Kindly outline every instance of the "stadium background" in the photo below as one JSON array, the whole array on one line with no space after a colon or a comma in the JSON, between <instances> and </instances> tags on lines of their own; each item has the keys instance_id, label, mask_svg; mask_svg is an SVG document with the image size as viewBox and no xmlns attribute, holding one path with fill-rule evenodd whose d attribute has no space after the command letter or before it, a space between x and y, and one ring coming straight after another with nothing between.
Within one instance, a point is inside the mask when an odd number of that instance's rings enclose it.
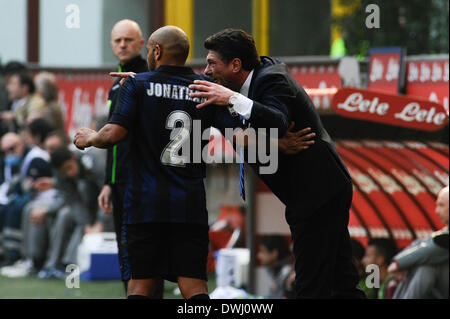
<instances>
[{"instance_id":1,"label":"stadium background","mask_svg":"<svg viewBox=\"0 0 450 319\"><path fill-rule=\"evenodd\" d=\"M288 63L294 76L306 88L342 88L342 80L338 72L340 56L330 57L330 48L340 39L344 40L347 50L346 55L358 57L362 87L366 89L369 69L368 49L372 47L404 47L407 53L404 84L398 92L429 99L434 92L439 102L448 108L448 1L431 0L425 1L366 1L318 0L312 5L308 1L285 0L155 0L151 1L137 0L125 1L115 0L77 1L55 0L0 0L1 11L6 13L0 21L0 60L2 64L12 60L24 61L34 71L47 70L56 73L58 80L59 98L64 110L68 133L71 137L78 127L89 126L96 117L106 113L106 96L112 82L106 73L116 69L116 61L110 46L110 31L114 23L123 18L135 19L142 27L144 40L155 29L166 24L178 25L185 30L191 41L190 65L201 73L206 53L202 43L207 36L226 27L241 28L254 35L260 55L277 56ZM435 218L433 204L437 188L448 184L448 125L443 129L432 133L364 121L357 121L341 117L332 111L330 95L311 95L331 136L336 140L347 164L377 185L382 191L378 194L365 194L356 182L358 202L353 206L350 224L351 234L366 243L369 237L393 236L402 248L419 234L421 221ZM262 295L266 286L266 278L254 258L258 236L268 233L290 234L283 216L283 206L253 175L248 175L249 201L243 202L238 195L238 165L217 164L208 166L208 177L206 182L210 223L229 215L230 229L241 229L239 245L249 248L251 253L249 277L249 291ZM360 140L402 142L407 141L422 142L423 148L416 152L417 161L428 164L424 180L413 176L413 185L419 185L424 190L420 196L412 195L409 187L392 174L392 170L401 168L410 173L417 167L399 159L393 167L391 161L375 164L368 159L376 153L387 156L386 145L370 146L359 144ZM430 65L440 63L447 68L447 78L422 82L407 81L410 63ZM374 165L399 186L399 192L394 195L383 191L384 185L366 172ZM380 29L367 29L364 25L368 13L364 10L370 2L380 6L381 24ZM79 10L79 28L70 17L74 11L66 10L73 3ZM424 235L438 228L439 224L435 221L426 225ZM217 245L226 245L229 238L224 234ZM406 155L410 146L402 143ZM0 290L15 283L7 282ZM388 207L395 212L390 212L382 207ZM216 156L220 156L220 150L216 149Z\"/></svg>"}]
</instances>

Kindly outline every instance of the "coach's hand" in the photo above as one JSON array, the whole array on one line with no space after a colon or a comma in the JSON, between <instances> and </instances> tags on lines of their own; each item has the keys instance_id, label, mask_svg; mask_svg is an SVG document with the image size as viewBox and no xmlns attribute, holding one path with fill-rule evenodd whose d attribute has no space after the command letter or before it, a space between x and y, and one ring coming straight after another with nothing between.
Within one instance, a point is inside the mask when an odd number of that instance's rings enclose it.
<instances>
[{"instance_id":1,"label":"coach's hand","mask_svg":"<svg viewBox=\"0 0 450 319\"><path fill-rule=\"evenodd\" d=\"M308 133L312 130L309 127L296 132L292 132L293 127L294 129L295 122L291 122L291 123L286 133L282 138L278 140L278 146L283 153L288 154L295 154L301 151L308 149L310 145L314 144L314 139L315 133Z\"/></svg>"},{"instance_id":2,"label":"coach's hand","mask_svg":"<svg viewBox=\"0 0 450 319\"><path fill-rule=\"evenodd\" d=\"M229 103L229 99L235 92L221 85L212 82L200 80L195 80L193 84L188 86L192 90L197 90L200 92L195 92L188 94L192 98L207 98L207 101L196 106L197 108L201 108L207 105L211 104L227 106Z\"/></svg>"},{"instance_id":3,"label":"coach's hand","mask_svg":"<svg viewBox=\"0 0 450 319\"><path fill-rule=\"evenodd\" d=\"M96 131L88 128L80 128L75 135L74 139L74 143L77 148L83 150L87 147L90 147L91 145L89 141L89 140L93 134L96 134Z\"/></svg>"},{"instance_id":4,"label":"coach's hand","mask_svg":"<svg viewBox=\"0 0 450 319\"><path fill-rule=\"evenodd\" d=\"M130 76L133 76L137 73L131 72L110 72L109 75L113 77L120 77L122 78L119 83L122 85L126 79L126 78Z\"/></svg>"}]
</instances>

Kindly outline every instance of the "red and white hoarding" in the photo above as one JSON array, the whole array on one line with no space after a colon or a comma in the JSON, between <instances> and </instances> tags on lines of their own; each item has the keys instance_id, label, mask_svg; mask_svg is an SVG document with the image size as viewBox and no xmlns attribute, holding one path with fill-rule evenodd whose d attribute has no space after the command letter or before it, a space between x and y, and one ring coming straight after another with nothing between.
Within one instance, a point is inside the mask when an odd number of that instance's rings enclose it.
<instances>
[{"instance_id":1,"label":"red and white hoarding","mask_svg":"<svg viewBox=\"0 0 450 319\"><path fill-rule=\"evenodd\" d=\"M405 53L403 49L399 47L392 47L390 48L372 48L369 52L370 56L368 82L368 89L371 90L394 94L400 93L400 90L404 82L404 57Z\"/></svg>"},{"instance_id":2,"label":"red and white hoarding","mask_svg":"<svg viewBox=\"0 0 450 319\"><path fill-rule=\"evenodd\" d=\"M342 88L333 96L332 105L336 113L346 117L398 126L427 131L435 131L443 128L448 123L448 113L441 104L418 98L409 97L353 88Z\"/></svg>"},{"instance_id":3,"label":"red and white hoarding","mask_svg":"<svg viewBox=\"0 0 450 319\"><path fill-rule=\"evenodd\" d=\"M331 110L331 103L332 97L335 91L331 90L326 94L321 93L326 91L326 89L340 89L342 81L336 66L330 65L311 65L309 66L291 66L289 69L291 74L298 83L305 89L318 110L323 111ZM320 89L318 94L314 93L314 91L310 91L307 89Z\"/></svg>"},{"instance_id":4,"label":"red and white hoarding","mask_svg":"<svg viewBox=\"0 0 450 319\"><path fill-rule=\"evenodd\" d=\"M410 96L420 97L428 100L442 104L447 112L449 111L449 63L448 58L444 60L420 60L407 62L407 70L406 81L407 79L406 93Z\"/></svg>"},{"instance_id":5,"label":"red and white hoarding","mask_svg":"<svg viewBox=\"0 0 450 319\"><path fill-rule=\"evenodd\" d=\"M57 85L59 90L58 95L58 99L63 111L66 124L66 135L67 133L71 138L80 127L91 127L96 116L108 114L108 109L107 105L108 93L113 83L114 79L110 77L107 73L95 72L97 73L56 73Z\"/></svg>"}]
</instances>

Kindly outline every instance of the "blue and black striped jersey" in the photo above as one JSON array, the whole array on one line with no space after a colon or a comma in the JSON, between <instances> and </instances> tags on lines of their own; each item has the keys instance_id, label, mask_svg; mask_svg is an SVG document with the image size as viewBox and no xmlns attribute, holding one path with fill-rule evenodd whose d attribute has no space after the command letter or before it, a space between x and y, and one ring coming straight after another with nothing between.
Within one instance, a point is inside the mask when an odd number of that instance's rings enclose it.
<instances>
[{"instance_id":1,"label":"blue and black striped jersey","mask_svg":"<svg viewBox=\"0 0 450 319\"><path fill-rule=\"evenodd\" d=\"M202 75L195 74L189 67L161 66L153 72L141 73L127 79L120 89L118 105L109 122L126 128L130 137L130 167L124 201L125 222L130 224L150 222L198 223L208 224L205 193L203 181L206 169L201 152L208 143L209 134L202 135L209 127L214 126L223 132L226 127L234 128L240 125L239 121L231 116L226 107L210 106L197 110L196 105L200 103L199 99L189 97L190 90L188 86L196 79L204 79Z\"/></svg>"}]
</instances>

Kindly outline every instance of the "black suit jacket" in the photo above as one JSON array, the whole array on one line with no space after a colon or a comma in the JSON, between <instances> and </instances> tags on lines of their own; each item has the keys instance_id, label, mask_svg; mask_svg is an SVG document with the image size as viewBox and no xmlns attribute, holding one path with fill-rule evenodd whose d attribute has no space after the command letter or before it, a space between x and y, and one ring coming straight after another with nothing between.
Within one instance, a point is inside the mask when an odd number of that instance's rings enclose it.
<instances>
[{"instance_id":1,"label":"black suit jacket","mask_svg":"<svg viewBox=\"0 0 450 319\"><path fill-rule=\"evenodd\" d=\"M290 74L285 64L273 58L267 57L261 57L261 66L254 70L248 97L254 101L249 123L254 128L278 128L280 137L284 135L291 121L295 122L294 132L309 126L316 134L315 143L306 150L293 155L288 155L278 151L279 163L277 173L269 175L263 175L259 173L259 164L249 164L258 175L281 201L290 209L299 210L306 217L328 201L345 187L351 187L351 179L346 167L340 158L330 137L323 126L313 103L305 91Z\"/></svg>"}]
</instances>

